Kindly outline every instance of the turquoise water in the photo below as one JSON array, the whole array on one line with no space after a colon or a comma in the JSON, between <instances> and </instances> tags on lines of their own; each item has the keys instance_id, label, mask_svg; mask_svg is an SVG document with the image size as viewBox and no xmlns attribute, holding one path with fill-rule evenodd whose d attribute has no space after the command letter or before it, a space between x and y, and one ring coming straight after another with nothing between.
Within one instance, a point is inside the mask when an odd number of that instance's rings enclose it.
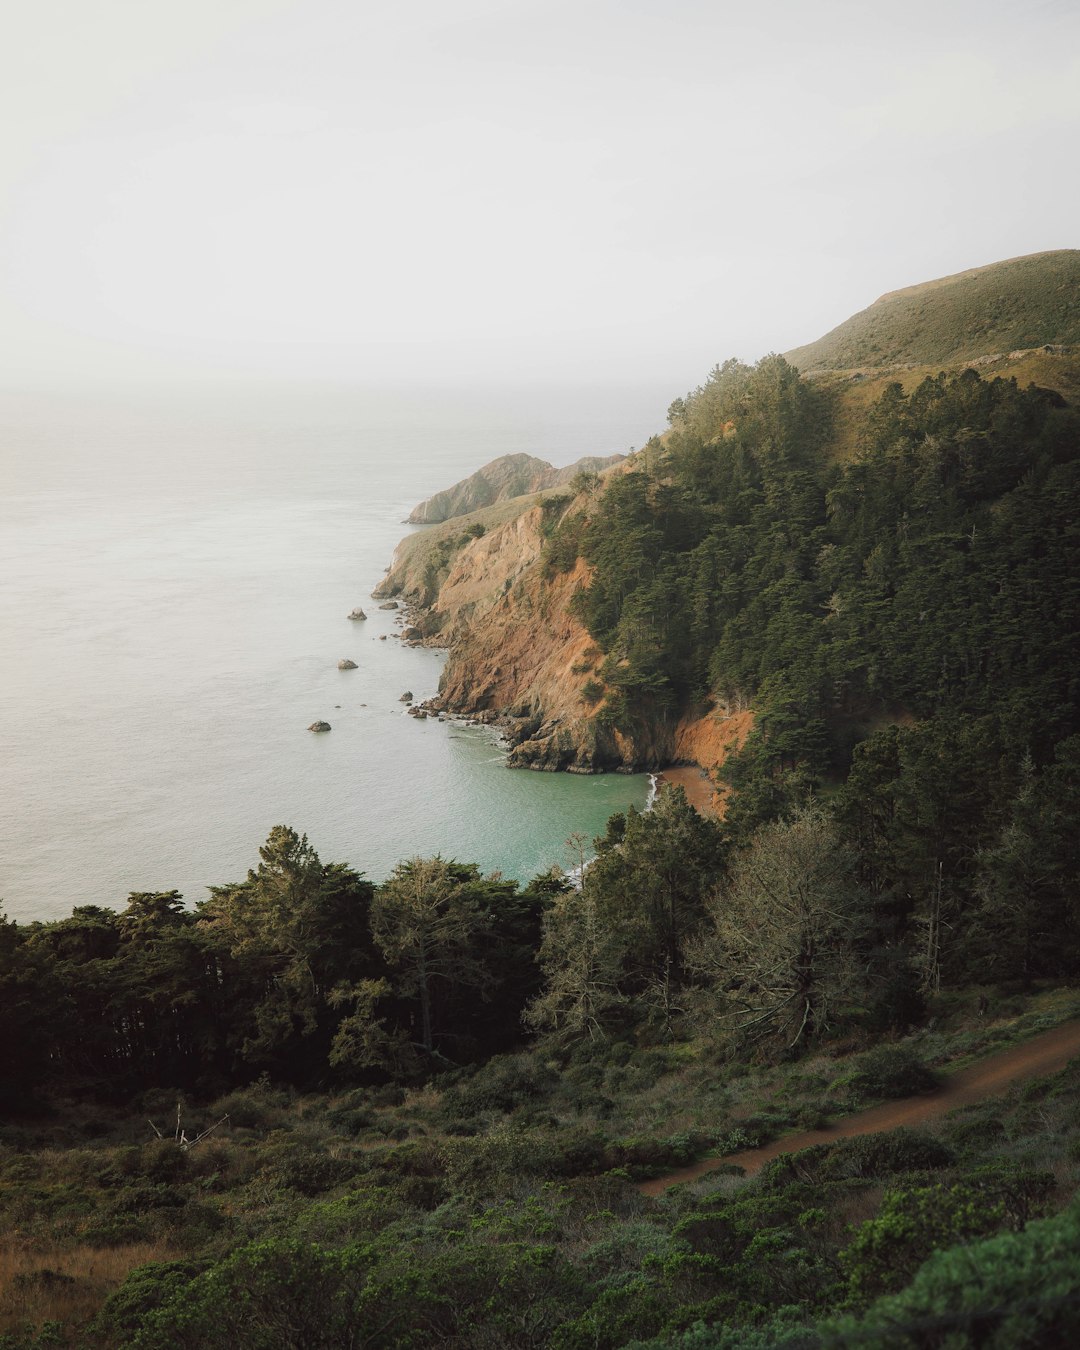
<instances>
[{"instance_id":1,"label":"turquoise water","mask_svg":"<svg viewBox=\"0 0 1080 1350\"><path fill-rule=\"evenodd\" d=\"M164 396L0 399L0 887L7 913L20 920L61 916L77 904L122 905L130 891L177 887L193 902L211 885L243 877L272 825L284 822L307 834L323 859L345 861L378 880L402 858L439 852L523 879L567 859L564 841L571 832L599 833L610 813L647 800L646 777L545 775L508 770L489 730L407 718L398 697L405 689L423 698L437 689L442 655L377 639L394 631L393 617L368 601L416 502L501 453L523 450L560 462L639 445L661 421L662 393L614 391L604 399L555 393L417 400L342 391L259 391ZM330 735L311 735L305 728L319 717L333 724ZM365 624L345 617L359 603L371 616ZM338 671L341 656L357 661L356 671Z\"/></svg>"}]
</instances>

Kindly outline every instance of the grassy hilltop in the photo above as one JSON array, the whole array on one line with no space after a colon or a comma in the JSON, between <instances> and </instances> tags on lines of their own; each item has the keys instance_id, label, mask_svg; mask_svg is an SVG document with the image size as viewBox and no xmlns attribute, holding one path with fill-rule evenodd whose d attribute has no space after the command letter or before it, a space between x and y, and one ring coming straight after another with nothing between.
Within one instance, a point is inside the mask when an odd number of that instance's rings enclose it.
<instances>
[{"instance_id":1,"label":"grassy hilltop","mask_svg":"<svg viewBox=\"0 0 1080 1350\"><path fill-rule=\"evenodd\" d=\"M887 293L820 339L787 352L787 359L805 373L825 369L852 369L903 364L955 364L991 354L1008 353L1046 345L1080 344L1080 249L1045 252L1004 261Z\"/></svg>"}]
</instances>

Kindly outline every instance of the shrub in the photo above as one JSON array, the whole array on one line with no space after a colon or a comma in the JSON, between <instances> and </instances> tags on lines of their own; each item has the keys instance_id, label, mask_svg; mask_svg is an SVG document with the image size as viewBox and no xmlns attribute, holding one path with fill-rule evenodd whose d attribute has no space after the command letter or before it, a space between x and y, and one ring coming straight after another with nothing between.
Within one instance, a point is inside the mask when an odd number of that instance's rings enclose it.
<instances>
[{"instance_id":1,"label":"shrub","mask_svg":"<svg viewBox=\"0 0 1080 1350\"><path fill-rule=\"evenodd\" d=\"M295 1154L284 1161L277 1172L280 1183L306 1196L316 1196L344 1184L356 1175L357 1169L352 1163L345 1159L334 1158L324 1153L305 1152Z\"/></svg>"},{"instance_id":2,"label":"shrub","mask_svg":"<svg viewBox=\"0 0 1080 1350\"><path fill-rule=\"evenodd\" d=\"M937 1075L917 1057L909 1047L883 1044L862 1055L854 1072L843 1081L855 1103L860 1104L882 1099L898 1099L932 1091L939 1085Z\"/></svg>"},{"instance_id":3,"label":"shrub","mask_svg":"<svg viewBox=\"0 0 1080 1350\"><path fill-rule=\"evenodd\" d=\"M141 1147L138 1163L138 1175L153 1183L160 1184L171 1184L185 1180L188 1172L188 1154L171 1139L153 1141Z\"/></svg>"},{"instance_id":4,"label":"shrub","mask_svg":"<svg viewBox=\"0 0 1080 1350\"><path fill-rule=\"evenodd\" d=\"M593 705L597 703L603 697L604 691L604 686L595 679L589 678L582 687L581 692L582 699L588 704Z\"/></svg>"},{"instance_id":5,"label":"shrub","mask_svg":"<svg viewBox=\"0 0 1080 1350\"><path fill-rule=\"evenodd\" d=\"M913 1345L979 1345L984 1350L1012 1350L1016 1346L1065 1347L1080 1344L1080 1301L1077 1297L1076 1253L1080 1248L1080 1210L1075 1206L1055 1218L1032 1222L1020 1233L1001 1234L974 1244L938 1252L930 1258L903 1293L877 1301L862 1318L833 1322L824 1327L824 1343L899 1347Z\"/></svg>"},{"instance_id":6,"label":"shrub","mask_svg":"<svg viewBox=\"0 0 1080 1350\"><path fill-rule=\"evenodd\" d=\"M368 1332L356 1313L361 1280L361 1263L347 1253L328 1253L317 1246L292 1239L271 1239L249 1244L190 1281L182 1279L176 1267L159 1267L153 1278L169 1287L157 1294L149 1286L140 1294L151 1309L143 1316L131 1304L113 1314L134 1319L138 1328L126 1344L139 1350L235 1350L239 1345L251 1350L274 1350L286 1346L331 1350L357 1342L357 1332Z\"/></svg>"},{"instance_id":7,"label":"shrub","mask_svg":"<svg viewBox=\"0 0 1080 1350\"><path fill-rule=\"evenodd\" d=\"M400 1106L405 1103L406 1095L405 1090L400 1084L384 1084L372 1090L369 1097L370 1103L373 1107L387 1108Z\"/></svg>"},{"instance_id":8,"label":"shrub","mask_svg":"<svg viewBox=\"0 0 1080 1350\"><path fill-rule=\"evenodd\" d=\"M852 1242L840 1252L840 1262L847 1275L849 1295L859 1301L903 1288L931 1253L970 1239L985 1236L1000 1229L1006 1217L1003 1203L980 1188L966 1183L889 1192L877 1217L862 1224Z\"/></svg>"},{"instance_id":9,"label":"shrub","mask_svg":"<svg viewBox=\"0 0 1080 1350\"><path fill-rule=\"evenodd\" d=\"M287 1105L284 1095L256 1084L253 1088L235 1091L219 1099L214 1105L212 1111L213 1119L218 1120L227 1115L231 1126L238 1128L263 1129L272 1127L278 1120L281 1109Z\"/></svg>"},{"instance_id":10,"label":"shrub","mask_svg":"<svg viewBox=\"0 0 1080 1350\"><path fill-rule=\"evenodd\" d=\"M112 1197L106 1211L112 1215L138 1214L160 1209L178 1208L185 1204L185 1195L174 1186L158 1183L142 1182L120 1188Z\"/></svg>"},{"instance_id":11,"label":"shrub","mask_svg":"<svg viewBox=\"0 0 1080 1350\"><path fill-rule=\"evenodd\" d=\"M547 1097L558 1082L558 1076L532 1055L496 1056L469 1078L456 1084L447 1090L440 1105L440 1115L447 1120L469 1120L487 1113L509 1113L528 1103Z\"/></svg>"},{"instance_id":12,"label":"shrub","mask_svg":"<svg viewBox=\"0 0 1080 1350\"><path fill-rule=\"evenodd\" d=\"M1008 1136L1002 1112L1002 1102L998 1099L980 1103L952 1112L942 1126L942 1133L957 1149L980 1159L986 1157L995 1145Z\"/></svg>"},{"instance_id":13,"label":"shrub","mask_svg":"<svg viewBox=\"0 0 1080 1350\"><path fill-rule=\"evenodd\" d=\"M615 1165L626 1169L631 1177L647 1177L673 1167L684 1166L703 1154L713 1144L714 1136L696 1132L682 1132L663 1139L651 1137L626 1138L613 1141L606 1152Z\"/></svg>"},{"instance_id":14,"label":"shrub","mask_svg":"<svg viewBox=\"0 0 1080 1350\"><path fill-rule=\"evenodd\" d=\"M349 1093L346 1098L326 1111L326 1120L334 1129L351 1136L355 1136L375 1127L377 1117L367 1104L364 1093Z\"/></svg>"},{"instance_id":15,"label":"shrub","mask_svg":"<svg viewBox=\"0 0 1080 1350\"><path fill-rule=\"evenodd\" d=\"M375 1128L377 1123L377 1117L372 1111L361 1108L351 1110L341 1110L334 1113L329 1118L331 1125L342 1133L354 1137L358 1136Z\"/></svg>"},{"instance_id":16,"label":"shrub","mask_svg":"<svg viewBox=\"0 0 1080 1350\"><path fill-rule=\"evenodd\" d=\"M143 1265L131 1271L121 1287L107 1298L92 1326L93 1332L108 1343L128 1345L145 1317L185 1289L193 1278L200 1273L202 1266L193 1260Z\"/></svg>"},{"instance_id":17,"label":"shrub","mask_svg":"<svg viewBox=\"0 0 1080 1350\"><path fill-rule=\"evenodd\" d=\"M105 1218L90 1224L82 1230L81 1238L88 1246L106 1248L121 1248L152 1240L156 1235L156 1223L147 1215L124 1214Z\"/></svg>"},{"instance_id":18,"label":"shrub","mask_svg":"<svg viewBox=\"0 0 1080 1350\"><path fill-rule=\"evenodd\" d=\"M983 1350L1011 1350L1023 1346L1066 1349L1080 1343L1080 1301L1077 1297L1076 1253L1080 1246L1080 1210L1075 1206L1055 1218L1032 1222L1020 1233L1006 1233L932 1254L903 1292L878 1298L863 1314L832 1317L814 1326L804 1326L798 1309L789 1309L764 1327L711 1327L699 1323L686 1332L648 1345L654 1350L752 1350L808 1350L826 1347L842 1350L908 1350L912 1347L979 1347Z\"/></svg>"},{"instance_id":19,"label":"shrub","mask_svg":"<svg viewBox=\"0 0 1080 1350\"><path fill-rule=\"evenodd\" d=\"M956 1161L952 1150L933 1136L920 1132L901 1129L889 1133L865 1135L829 1144L818 1145L779 1158L765 1167L761 1173L762 1184L773 1189L787 1185L796 1180L817 1183L828 1181L883 1178L909 1172L931 1171L951 1166Z\"/></svg>"}]
</instances>

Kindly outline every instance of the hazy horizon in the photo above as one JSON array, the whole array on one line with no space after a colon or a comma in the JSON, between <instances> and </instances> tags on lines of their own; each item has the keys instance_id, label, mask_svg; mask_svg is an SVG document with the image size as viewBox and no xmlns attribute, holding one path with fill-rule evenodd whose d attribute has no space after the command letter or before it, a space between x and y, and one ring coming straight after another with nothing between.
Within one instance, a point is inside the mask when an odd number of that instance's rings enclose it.
<instances>
[{"instance_id":1,"label":"hazy horizon","mask_svg":"<svg viewBox=\"0 0 1080 1350\"><path fill-rule=\"evenodd\" d=\"M44 0L11 15L0 67L6 114L0 127L0 384L11 386L318 380L375 386L614 385L645 381L674 398L731 355L748 360L814 340L884 292L997 260L1076 244L1080 186L1069 171L1080 129L1080 12L1065 0L1028 4L914 2L900 19L844 0L750 11L730 3L591 0L417 0L408 8L329 0L192 0L180 9L115 0Z\"/></svg>"}]
</instances>

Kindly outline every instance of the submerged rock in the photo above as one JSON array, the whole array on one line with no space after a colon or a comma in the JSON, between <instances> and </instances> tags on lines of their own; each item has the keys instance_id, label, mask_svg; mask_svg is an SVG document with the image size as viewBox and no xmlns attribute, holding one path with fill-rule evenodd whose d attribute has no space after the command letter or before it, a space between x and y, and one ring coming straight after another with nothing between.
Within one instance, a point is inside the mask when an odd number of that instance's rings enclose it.
<instances>
[{"instance_id":1,"label":"submerged rock","mask_svg":"<svg viewBox=\"0 0 1080 1350\"><path fill-rule=\"evenodd\" d=\"M321 720L317 720L310 725L307 729L312 732L320 733L329 732L332 728L328 722Z\"/></svg>"},{"instance_id":2,"label":"submerged rock","mask_svg":"<svg viewBox=\"0 0 1080 1350\"><path fill-rule=\"evenodd\" d=\"M337 664L339 670L350 670L358 668L356 663L350 659L346 658L342 658Z\"/></svg>"}]
</instances>

